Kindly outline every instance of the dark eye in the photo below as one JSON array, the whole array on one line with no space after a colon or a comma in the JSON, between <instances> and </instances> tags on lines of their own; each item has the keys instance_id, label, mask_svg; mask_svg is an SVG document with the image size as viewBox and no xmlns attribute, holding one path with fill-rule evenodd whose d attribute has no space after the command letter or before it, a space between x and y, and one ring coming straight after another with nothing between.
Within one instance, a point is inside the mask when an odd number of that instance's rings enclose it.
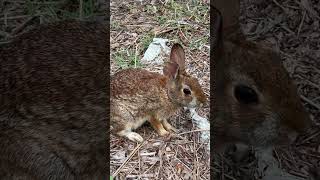
<instances>
[{"instance_id":1,"label":"dark eye","mask_svg":"<svg viewBox=\"0 0 320 180\"><path fill-rule=\"evenodd\" d=\"M234 90L234 94L236 98L240 103L247 104L251 104L258 103L258 96L255 90L247 86L243 85L237 85Z\"/></svg>"},{"instance_id":2,"label":"dark eye","mask_svg":"<svg viewBox=\"0 0 320 180\"><path fill-rule=\"evenodd\" d=\"M184 88L183 91L185 95L191 95L191 93L190 89Z\"/></svg>"}]
</instances>

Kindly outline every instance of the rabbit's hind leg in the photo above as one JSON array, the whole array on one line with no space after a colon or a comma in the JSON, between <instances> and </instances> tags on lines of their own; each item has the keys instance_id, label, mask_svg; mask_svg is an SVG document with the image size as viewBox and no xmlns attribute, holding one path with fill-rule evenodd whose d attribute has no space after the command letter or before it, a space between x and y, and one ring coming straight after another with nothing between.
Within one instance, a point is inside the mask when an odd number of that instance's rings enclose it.
<instances>
[{"instance_id":1,"label":"rabbit's hind leg","mask_svg":"<svg viewBox=\"0 0 320 180\"><path fill-rule=\"evenodd\" d=\"M130 131L132 130L124 129L126 130L122 130L117 133L120 136L125 137L134 142L141 142L139 143L143 142L143 139L138 133L134 132Z\"/></svg>"},{"instance_id":2,"label":"rabbit's hind leg","mask_svg":"<svg viewBox=\"0 0 320 180\"><path fill-rule=\"evenodd\" d=\"M132 130L136 129L144 123L143 119L139 121L135 121L135 120L131 113L127 109L117 102L112 101L111 112L111 126L113 126L112 132L116 134L121 137L125 137L134 142L142 142L143 138L137 133L136 132L132 132Z\"/></svg>"},{"instance_id":3,"label":"rabbit's hind leg","mask_svg":"<svg viewBox=\"0 0 320 180\"><path fill-rule=\"evenodd\" d=\"M151 125L157 132L160 136L165 136L169 134L169 132L164 128L162 123L157 119L153 116L151 117L150 117L149 121Z\"/></svg>"}]
</instances>

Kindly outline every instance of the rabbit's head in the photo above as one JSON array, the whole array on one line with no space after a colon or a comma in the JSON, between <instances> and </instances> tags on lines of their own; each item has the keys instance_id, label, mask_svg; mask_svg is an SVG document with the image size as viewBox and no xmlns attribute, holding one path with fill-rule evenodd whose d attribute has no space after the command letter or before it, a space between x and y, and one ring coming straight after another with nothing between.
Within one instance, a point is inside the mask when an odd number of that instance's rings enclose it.
<instances>
[{"instance_id":1,"label":"rabbit's head","mask_svg":"<svg viewBox=\"0 0 320 180\"><path fill-rule=\"evenodd\" d=\"M281 134L288 135L293 135L297 132L303 132L307 127L310 120L301 103L297 92L297 88L290 79L289 75L281 64L281 60L277 53L245 41L239 41L237 42L226 42L224 48L224 54L219 61L224 61L216 65L217 77L217 102L218 113L221 113L222 121L217 120L215 130L222 129L225 135L231 136L247 143L259 145L266 145L275 142Z\"/></svg>"},{"instance_id":2,"label":"rabbit's head","mask_svg":"<svg viewBox=\"0 0 320 180\"><path fill-rule=\"evenodd\" d=\"M206 97L197 79L193 77L186 73L185 68L185 54L183 48L178 44L174 44L171 50L170 59L165 65L163 69L163 73L168 79L167 90L168 96L171 101L179 106L184 107L192 108L199 107L203 106L206 102Z\"/></svg>"},{"instance_id":3,"label":"rabbit's head","mask_svg":"<svg viewBox=\"0 0 320 180\"><path fill-rule=\"evenodd\" d=\"M295 85L291 80L281 61L280 57L275 51L246 40L239 29L235 29L233 34L228 31L222 31L222 23L217 23L216 30L219 34L215 45L216 55L214 58L215 62L216 80L214 111L216 117L213 123L214 138L216 138L216 145L219 146L227 142L238 142L259 147L264 147L279 144L286 144L294 140L297 133L304 132L309 126L311 121L301 102ZM215 9L217 16L221 16L219 11ZM223 36L221 31L230 33ZM215 18L222 22L221 17Z\"/></svg>"}]
</instances>

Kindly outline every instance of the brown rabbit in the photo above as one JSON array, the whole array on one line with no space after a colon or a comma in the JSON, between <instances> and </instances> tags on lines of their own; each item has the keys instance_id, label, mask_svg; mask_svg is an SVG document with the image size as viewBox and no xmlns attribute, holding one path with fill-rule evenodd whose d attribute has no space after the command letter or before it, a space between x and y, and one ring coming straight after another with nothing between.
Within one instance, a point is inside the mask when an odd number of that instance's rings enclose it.
<instances>
[{"instance_id":1,"label":"brown rabbit","mask_svg":"<svg viewBox=\"0 0 320 180\"><path fill-rule=\"evenodd\" d=\"M295 138L298 133L303 133L310 127L312 123L301 102L298 94L296 85L293 83L281 62L280 56L276 52L261 45L246 40L240 29L239 19L239 0L215 0L212 9L215 26L210 28L217 33L213 46L214 46L215 80L213 111L215 118L212 124L214 143L213 151L222 152L227 144L240 143L252 146L256 148L269 153L275 145L289 145ZM227 17L227 20L222 22L223 17Z\"/></svg>"},{"instance_id":2,"label":"brown rabbit","mask_svg":"<svg viewBox=\"0 0 320 180\"><path fill-rule=\"evenodd\" d=\"M69 180L94 179L98 180L107 179L106 161L107 153L106 144L107 122L107 105L108 97L106 93L108 78L107 59L108 55L107 30L104 25L94 22L81 22L69 20L40 26L18 37L11 42L0 47L0 133L0 180L11 180L15 179L24 180Z\"/></svg>"},{"instance_id":3,"label":"brown rabbit","mask_svg":"<svg viewBox=\"0 0 320 180\"><path fill-rule=\"evenodd\" d=\"M143 142L143 138L138 133L132 132L148 120L157 133L162 136L167 135L171 131L178 131L166 120L182 107L197 107L201 106L206 102L206 98L197 80L186 73L185 68L185 56L183 48L179 44L175 44L172 48L169 62L164 67L163 71L164 75L147 71L142 69L128 69L117 72L113 77L111 81L111 126L113 127L113 131L120 136L124 136L133 141Z\"/></svg>"},{"instance_id":4,"label":"brown rabbit","mask_svg":"<svg viewBox=\"0 0 320 180\"><path fill-rule=\"evenodd\" d=\"M234 142L239 141L248 144L261 147L266 147L273 144L289 142L283 140L297 133L303 132L311 126L311 121L302 104L298 95L296 85L293 83L281 62L280 56L274 51L263 46L246 40L241 32L239 28L239 24L235 24L231 30L229 25L227 29L222 29L221 23L216 23L220 26L211 28L221 29L220 32L229 33L223 36L221 34L217 43L217 55L215 58L216 68L216 87L214 108L216 117L213 124L214 136L218 139L222 138L221 142L226 142L230 141ZM221 16L218 10L216 10L217 21L221 21ZM238 4L239 0L231 1ZM223 1L214 1L218 3Z\"/></svg>"}]
</instances>

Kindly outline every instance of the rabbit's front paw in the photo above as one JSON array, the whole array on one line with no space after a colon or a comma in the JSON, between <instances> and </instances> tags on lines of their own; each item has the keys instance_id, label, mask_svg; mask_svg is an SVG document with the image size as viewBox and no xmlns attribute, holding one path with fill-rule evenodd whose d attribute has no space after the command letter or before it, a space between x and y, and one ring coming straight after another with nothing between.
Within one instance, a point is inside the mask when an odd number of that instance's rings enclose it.
<instances>
[{"instance_id":1,"label":"rabbit's front paw","mask_svg":"<svg viewBox=\"0 0 320 180\"><path fill-rule=\"evenodd\" d=\"M168 131L163 128L158 130L158 134L161 136L166 136L170 134Z\"/></svg>"},{"instance_id":2,"label":"rabbit's front paw","mask_svg":"<svg viewBox=\"0 0 320 180\"><path fill-rule=\"evenodd\" d=\"M163 127L168 131L175 132L173 133L178 133L178 129L177 129L167 122L167 120L163 120L162 123Z\"/></svg>"},{"instance_id":3,"label":"rabbit's front paw","mask_svg":"<svg viewBox=\"0 0 320 180\"><path fill-rule=\"evenodd\" d=\"M149 119L149 121L152 126L157 132L160 136L166 136L170 134L164 127L163 123L161 122L157 119L153 117Z\"/></svg>"},{"instance_id":4,"label":"rabbit's front paw","mask_svg":"<svg viewBox=\"0 0 320 180\"><path fill-rule=\"evenodd\" d=\"M127 134L126 137L130 140L136 142L140 142L140 144L143 140L143 139L139 134L134 132L131 132Z\"/></svg>"}]
</instances>

